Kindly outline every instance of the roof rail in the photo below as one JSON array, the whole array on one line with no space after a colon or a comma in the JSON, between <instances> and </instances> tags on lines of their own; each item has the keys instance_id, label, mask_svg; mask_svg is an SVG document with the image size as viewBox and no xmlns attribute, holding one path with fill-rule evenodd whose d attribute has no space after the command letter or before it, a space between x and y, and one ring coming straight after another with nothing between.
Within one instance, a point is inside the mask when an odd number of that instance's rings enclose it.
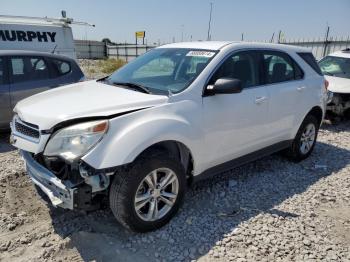
<instances>
[{"instance_id":1,"label":"roof rail","mask_svg":"<svg viewBox=\"0 0 350 262\"><path fill-rule=\"evenodd\" d=\"M0 24L2 20L3 21L9 22L22 23L25 21L36 23L44 23L59 24L67 26L71 24L89 26L95 27L95 25L86 22L74 21L73 18L69 18L65 17L59 18L39 17L21 16L1 15L0 16Z\"/></svg>"}]
</instances>

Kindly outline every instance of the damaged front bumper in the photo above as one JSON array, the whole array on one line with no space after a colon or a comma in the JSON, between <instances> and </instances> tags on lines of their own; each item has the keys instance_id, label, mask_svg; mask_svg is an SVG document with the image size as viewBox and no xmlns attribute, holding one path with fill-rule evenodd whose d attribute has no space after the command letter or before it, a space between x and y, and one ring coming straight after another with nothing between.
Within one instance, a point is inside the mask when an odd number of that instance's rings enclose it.
<instances>
[{"instance_id":1,"label":"damaged front bumper","mask_svg":"<svg viewBox=\"0 0 350 262\"><path fill-rule=\"evenodd\" d=\"M346 114L348 112L350 112L350 94L346 94L329 92L328 96L327 107L327 111L329 111L337 115L342 116Z\"/></svg>"},{"instance_id":2,"label":"damaged front bumper","mask_svg":"<svg viewBox=\"0 0 350 262\"><path fill-rule=\"evenodd\" d=\"M73 183L69 180L61 180L53 173L45 167L36 161L31 153L21 150L20 151L21 155L25 162L27 172L32 181L47 195L51 202L53 206L73 210L73 209L90 210L98 208L98 203L93 203L93 197L96 193L93 193L93 187L85 182ZM105 187L99 189L105 189Z\"/></svg>"},{"instance_id":3,"label":"damaged front bumper","mask_svg":"<svg viewBox=\"0 0 350 262\"><path fill-rule=\"evenodd\" d=\"M35 160L30 153L22 150L20 152L25 162L27 172L31 179L49 198L52 203L55 207L60 207L73 210L74 208L74 195L77 189L66 185L52 173L47 169L41 165L37 162Z\"/></svg>"}]
</instances>

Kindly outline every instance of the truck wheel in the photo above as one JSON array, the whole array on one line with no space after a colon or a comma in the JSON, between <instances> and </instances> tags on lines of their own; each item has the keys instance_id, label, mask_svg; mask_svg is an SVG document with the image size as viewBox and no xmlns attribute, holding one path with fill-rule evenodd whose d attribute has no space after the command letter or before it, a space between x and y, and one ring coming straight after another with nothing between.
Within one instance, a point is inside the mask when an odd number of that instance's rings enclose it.
<instances>
[{"instance_id":1,"label":"truck wheel","mask_svg":"<svg viewBox=\"0 0 350 262\"><path fill-rule=\"evenodd\" d=\"M166 152L158 151L153 151L148 154L140 157L129 167L124 171L120 173L116 173L110 189L109 197L111 210L118 221L123 225L133 231L140 232L145 232L157 229L164 225L175 215L183 201L186 187L186 180L184 168L174 157L169 156Z\"/></svg>"},{"instance_id":2,"label":"truck wheel","mask_svg":"<svg viewBox=\"0 0 350 262\"><path fill-rule=\"evenodd\" d=\"M293 161L298 162L307 158L312 152L316 143L319 127L319 122L313 115L309 115L305 117L305 118L300 127L290 148L286 152L288 157Z\"/></svg>"}]
</instances>

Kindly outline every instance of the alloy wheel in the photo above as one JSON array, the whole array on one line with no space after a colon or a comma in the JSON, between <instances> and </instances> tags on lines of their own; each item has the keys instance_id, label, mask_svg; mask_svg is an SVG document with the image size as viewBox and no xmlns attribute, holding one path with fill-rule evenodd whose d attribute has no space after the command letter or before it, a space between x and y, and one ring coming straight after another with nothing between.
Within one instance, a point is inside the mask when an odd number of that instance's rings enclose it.
<instances>
[{"instance_id":1,"label":"alloy wheel","mask_svg":"<svg viewBox=\"0 0 350 262\"><path fill-rule=\"evenodd\" d=\"M316 128L314 124L313 123L309 123L305 128L301 136L300 143L300 149L301 153L305 155L306 154L310 151L312 147L315 142L316 134Z\"/></svg>"},{"instance_id":2,"label":"alloy wheel","mask_svg":"<svg viewBox=\"0 0 350 262\"><path fill-rule=\"evenodd\" d=\"M137 214L142 220L147 221L155 221L160 219L166 215L172 208L176 201L179 189L179 183L178 179L176 175L171 169L167 168L158 168L149 173L141 182L136 192L134 203L134 207Z\"/></svg>"}]
</instances>

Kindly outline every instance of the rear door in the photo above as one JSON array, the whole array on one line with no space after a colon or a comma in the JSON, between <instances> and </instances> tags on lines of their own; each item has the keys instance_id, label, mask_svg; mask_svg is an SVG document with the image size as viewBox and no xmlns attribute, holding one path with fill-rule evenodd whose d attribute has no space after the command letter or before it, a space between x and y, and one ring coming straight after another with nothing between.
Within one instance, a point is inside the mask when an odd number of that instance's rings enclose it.
<instances>
[{"instance_id":1,"label":"rear door","mask_svg":"<svg viewBox=\"0 0 350 262\"><path fill-rule=\"evenodd\" d=\"M286 53L278 51L261 51L260 53L262 57L264 81L266 85L269 96L269 107L267 123L268 127L268 133L271 143L277 143L290 138L291 131L294 127L295 119L298 115L298 105L300 97L300 94L304 88L302 79L303 77L303 72L293 59Z\"/></svg>"},{"instance_id":2,"label":"rear door","mask_svg":"<svg viewBox=\"0 0 350 262\"><path fill-rule=\"evenodd\" d=\"M10 86L11 106L14 107L21 100L32 95L49 89L50 88L55 86L55 82L50 76L50 72L48 64L44 57L37 56L14 56L9 58L10 78Z\"/></svg>"},{"instance_id":3,"label":"rear door","mask_svg":"<svg viewBox=\"0 0 350 262\"><path fill-rule=\"evenodd\" d=\"M10 86L8 82L8 74L7 61L6 57L0 57L0 128L4 128L9 127L9 123L11 119L12 113L11 109L10 92Z\"/></svg>"},{"instance_id":4,"label":"rear door","mask_svg":"<svg viewBox=\"0 0 350 262\"><path fill-rule=\"evenodd\" d=\"M231 94L219 94L212 96L207 96L203 97L203 127L205 134L205 142L208 149L206 153L206 168L214 166L258 150L267 146L266 139L266 124L268 113L268 95L266 87L260 85L259 63L256 51L241 51L234 53L226 59L210 79L209 85L213 85L217 79L225 77L233 78L241 80L243 84L243 89L241 93Z\"/></svg>"}]
</instances>

